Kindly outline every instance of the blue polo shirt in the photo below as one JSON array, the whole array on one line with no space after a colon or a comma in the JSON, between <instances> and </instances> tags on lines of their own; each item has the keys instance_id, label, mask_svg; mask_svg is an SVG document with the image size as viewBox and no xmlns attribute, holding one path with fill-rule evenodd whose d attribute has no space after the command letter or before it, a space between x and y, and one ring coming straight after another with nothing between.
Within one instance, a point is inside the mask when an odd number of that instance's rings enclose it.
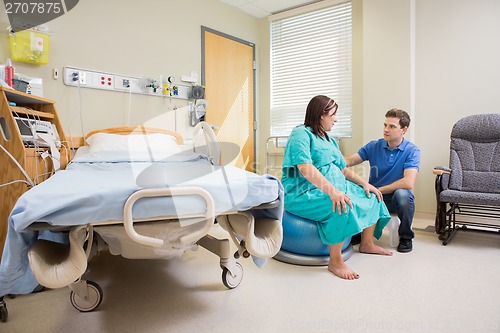
<instances>
[{"instance_id":1,"label":"blue polo shirt","mask_svg":"<svg viewBox=\"0 0 500 333\"><path fill-rule=\"evenodd\" d=\"M413 143L404 139L400 145L391 151L385 141L382 137L381 139L371 141L359 149L358 153L363 161L369 160L370 166L370 171L369 182L376 187L386 186L404 177L404 169L411 168L419 170L420 166L420 149Z\"/></svg>"}]
</instances>

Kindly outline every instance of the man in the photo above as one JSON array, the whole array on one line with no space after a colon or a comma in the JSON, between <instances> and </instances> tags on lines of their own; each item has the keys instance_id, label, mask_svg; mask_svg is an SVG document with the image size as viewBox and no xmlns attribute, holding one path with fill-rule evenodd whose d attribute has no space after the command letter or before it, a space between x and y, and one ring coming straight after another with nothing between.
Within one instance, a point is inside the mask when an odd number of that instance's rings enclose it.
<instances>
[{"instance_id":1,"label":"man","mask_svg":"<svg viewBox=\"0 0 500 333\"><path fill-rule=\"evenodd\" d=\"M369 182L380 190L389 211L397 214L401 222L398 230L399 238L398 252L406 253L412 251L413 247L412 240L414 236L412 225L415 210L413 189L420 166L420 149L414 144L404 138L410 124L410 117L404 110L392 109L386 113L385 117L383 138L370 142L358 150L358 152L345 158L348 166L358 165L364 161L370 161L370 171Z\"/></svg>"}]
</instances>

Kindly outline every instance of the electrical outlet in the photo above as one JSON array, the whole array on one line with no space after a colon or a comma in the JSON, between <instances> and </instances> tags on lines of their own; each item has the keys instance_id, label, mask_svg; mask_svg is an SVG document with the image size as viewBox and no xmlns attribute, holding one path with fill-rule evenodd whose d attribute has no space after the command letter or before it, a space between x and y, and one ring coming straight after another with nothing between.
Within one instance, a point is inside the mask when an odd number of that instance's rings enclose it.
<instances>
[{"instance_id":1,"label":"electrical outlet","mask_svg":"<svg viewBox=\"0 0 500 333\"><path fill-rule=\"evenodd\" d=\"M85 85L87 84L86 73L85 71L78 71L78 76L79 84L81 85Z\"/></svg>"},{"instance_id":2,"label":"electrical outlet","mask_svg":"<svg viewBox=\"0 0 500 333\"><path fill-rule=\"evenodd\" d=\"M114 76L109 74L99 73L98 76L98 80L97 84L99 88L108 89L114 89Z\"/></svg>"},{"instance_id":3,"label":"electrical outlet","mask_svg":"<svg viewBox=\"0 0 500 333\"><path fill-rule=\"evenodd\" d=\"M65 67L64 70L64 83L67 85L73 86L77 86L79 85L78 80L79 82L79 70L74 68L69 67Z\"/></svg>"}]
</instances>

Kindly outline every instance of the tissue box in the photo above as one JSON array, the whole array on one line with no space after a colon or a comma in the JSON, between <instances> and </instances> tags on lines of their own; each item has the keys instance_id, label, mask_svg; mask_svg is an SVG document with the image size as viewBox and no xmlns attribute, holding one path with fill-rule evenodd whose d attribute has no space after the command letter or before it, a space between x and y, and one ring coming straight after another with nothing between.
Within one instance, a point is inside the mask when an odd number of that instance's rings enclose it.
<instances>
[{"instance_id":1,"label":"tissue box","mask_svg":"<svg viewBox=\"0 0 500 333\"><path fill-rule=\"evenodd\" d=\"M24 92L26 93L28 89L29 82L22 80L17 79L13 79L13 81L14 89L18 91Z\"/></svg>"}]
</instances>

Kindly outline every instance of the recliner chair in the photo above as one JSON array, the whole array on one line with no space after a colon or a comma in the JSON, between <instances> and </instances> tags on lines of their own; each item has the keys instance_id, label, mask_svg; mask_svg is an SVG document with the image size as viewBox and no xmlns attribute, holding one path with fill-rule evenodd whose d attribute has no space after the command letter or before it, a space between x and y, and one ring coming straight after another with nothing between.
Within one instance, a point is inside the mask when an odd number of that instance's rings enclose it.
<instances>
[{"instance_id":1,"label":"recliner chair","mask_svg":"<svg viewBox=\"0 0 500 333\"><path fill-rule=\"evenodd\" d=\"M458 230L500 231L500 114L479 114L465 117L456 122L452 129L451 134L449 167L434 167L437 206L435 225L436 232L445 245L449 242Z\"/></svg>"}]
</instances>

